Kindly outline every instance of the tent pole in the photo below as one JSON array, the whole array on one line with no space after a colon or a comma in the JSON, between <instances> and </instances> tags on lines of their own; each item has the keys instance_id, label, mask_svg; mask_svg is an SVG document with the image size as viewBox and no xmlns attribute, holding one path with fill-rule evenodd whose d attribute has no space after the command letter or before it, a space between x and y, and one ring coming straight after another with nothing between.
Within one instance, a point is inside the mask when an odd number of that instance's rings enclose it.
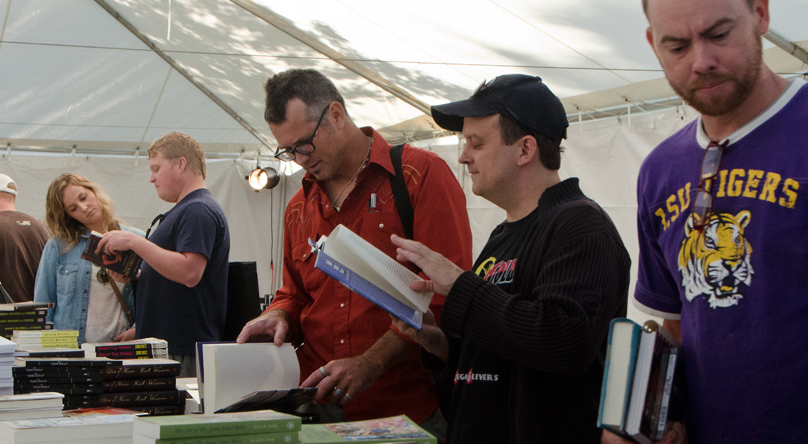
<instances>
[{"instance_id":1,"label":"tent pole","mask_svg":"<svg viewBox=\"0 0 808 444\"><path fill-rule=\"evenodd\" d=\"M808 64L808 52L804 49L786 38L770 27L768 31L764 36L769 41L804 63Z\"/></svg>"},{"instance_id":2,"label":"tent pole","mask_svg":"<svg viewBox=\"0 0 808 444\"><path fill-rule=\"evenodd\" d=\"M255 137L271 154L272 151L269 143L262 135L231 108L189 73L178 63L159 48L145 35L116 11L104 0L96 0L94 1L111 15L156 54L160 57L187 80L220 107L224 111Z\"/></svg>"},{"instance_id":3,"label":"tent pole","mask_svg":"<svg viewBox=\"0 0 808 444\"><path fill-rule=\"evenodd\" d=\"M410 105L427 115L431 117L431 110L429 105L418 99L402 88L380 77L376 73L353 61L346 56L306 34L287 19L249 0L230 0L235 4L318 52L322 53L332 60Z\"/></svg>"}]
</instances>

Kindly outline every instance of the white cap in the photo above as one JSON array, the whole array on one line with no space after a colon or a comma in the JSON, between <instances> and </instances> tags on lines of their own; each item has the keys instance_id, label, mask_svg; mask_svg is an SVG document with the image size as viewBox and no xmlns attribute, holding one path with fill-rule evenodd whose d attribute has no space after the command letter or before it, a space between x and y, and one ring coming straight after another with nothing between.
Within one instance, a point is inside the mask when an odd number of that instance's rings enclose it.
<instances>
[{"instance_id":1,"label":"white cap","mask_svg":"<svg viewBox=\"0 0 808 444\"><path fill-rule=\"evenodd\" d=\"M7 175L0 173L0 192L4 192L16 195L17 193L16 189L16 185L12 179ZM13 184L15 188L10 187L11 184Z\"/></svg>"}]
</instances>

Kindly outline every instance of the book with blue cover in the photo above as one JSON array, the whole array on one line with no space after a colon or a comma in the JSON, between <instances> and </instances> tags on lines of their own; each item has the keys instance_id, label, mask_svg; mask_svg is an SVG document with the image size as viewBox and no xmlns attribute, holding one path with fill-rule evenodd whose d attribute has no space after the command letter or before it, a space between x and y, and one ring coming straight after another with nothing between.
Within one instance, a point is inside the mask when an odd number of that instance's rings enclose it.
<instances>
[{"instance_id":1,"label":"book with blue cover","mask_svg":"<svg viewBox=\"0 0 808 444\"><path fill-rule=\"evenodd\" d=\"M605 362L601 396L597 426L622 436L626 436L625 425L637 355L640 342L641 327L632 320L625 318L616 318L611 321L608 337L607 353Z\"/></svg>"},{"instance_id":2,"label":"book with blue cover","mask_svg":"<svg viewBox=\"0 0 808 444\"><path fill-rule=\"evenodd\" d=\"M433 294L416 292L410 289L409 284L421 278L403 265L354 233L343 225L339 225L327 236L323 236L315 243L310 240L313 250L317 251L315 266L347 287L417 329L421 328L423 314L429 307Z\"/></svg>"}]
</instances>

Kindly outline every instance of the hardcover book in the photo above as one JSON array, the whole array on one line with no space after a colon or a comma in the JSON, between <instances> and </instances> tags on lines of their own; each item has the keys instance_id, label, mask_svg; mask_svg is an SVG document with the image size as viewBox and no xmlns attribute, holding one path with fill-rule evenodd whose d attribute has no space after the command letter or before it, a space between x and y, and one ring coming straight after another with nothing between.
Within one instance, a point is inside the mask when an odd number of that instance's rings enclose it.
<instances>
[{"instance_id":1,"label":"hardcover book","mask_svg":"<svg viewBox=\"0 0 808 444\"><path fill-rule=\"evenodd\" d=\"M625 421L634 372L641 331L640 326L628 318L616 318L611 321L607 342L607 349L598 418L598 427L610 430L614 433L625 436Z\"/></svg>"},{"instance_id":2,"label":"hardcover book","mask_svg":"<svg viewBox=\"0 0 808 444\"><path fill-rule=\"evenodd\" d=\"M128 250L114 254L110 254L103 252L97 254L96 250L101 237L95 234L90 234L87 245L81 256L83 259L87 260L100 267L103 267L132 279L136 279L142 260L134 251Z\"/></svg>"},{"instance_id":3,"label":"hardcover book","mask_svg":"<svg viewBox=\"0 0 808 444\"><path fill-rule=\"evenodd\" d=\"M140 417L136 419L132 429L135 434L155 439L166 439L217 436L246 435L294 432L301 429L301 418L297 416L268 410L259 411L196 415L186 415L167 417Z\"/></svg>"},{"instance_id":4,"label":"hardcover book","mask_svg":"<svg viewBox=\"0 0 808 444\"><path fill-rule=\"evenodd\" d=\"M299 444L337 444L353 442L374 443L398 443L403 442L415 444L437 444L437 439L404 415L379 419L328 424L303 424L299 436Z\"/></svg>"},{"instance_id":5,"label":"hardcover book","mask_svg":"<svg viewBox=\"0 0 808 444\"><path fill-rule=\"evenodd\" d=\"M681 345L678 340L653 320L648 321L641 327L632 321L625 319L617 319L613 321L614 330L619 329L617 323L634 332L639 328L639 336L631 338L621 338L617 332L614 338L618 343L610 342L610 350L616 351L606 359L622 356L632 356L633 362L629 364L626 386L621 385L621 391L628 389L621 408L615 403L611 404L601 396L602 414L599 420L599 426L642 444L650 444L660 439L669 428L672 419L679 420L682 416L686 391L684 387L683 369L681 365ZM607 386L615 371L614 362L608 362L605 369L603 390L607 392ZM620 377L616 379L622 382L625 377ZM617 374L623 374L618 368Z\"/></svg>"},{"instance_id":6,"label":"hardcover book","mask_svg":"<svg viewBox=\"0 0 808 444\"><path fill-rule=\"evenodd\" d=\"M69 436L71 440L80 440L84 441L95 438L104 438L131 437L134 416L126 414L118 415L91 414L78 416L22 420L4 421L0 422L0 440L11 443L21 444L39 442L63 443L65 438Z\"/></svg>"},{"instance_id":7,"label":"hardcover book","mask_svg":"<svg viewBox=\"0 0 808 444\"><path fill-rule=\"evenodd\" d=\"M410 283L421 279L420 277L392 258L341 224L332 230L330 235L321 237L316 244L310 240L311 245L318 250L314 266L338 281L343 285L416 328L421 328L423 314L429 307L433 293L418 293L409 288Z\"/></svg>"}]
</instances>

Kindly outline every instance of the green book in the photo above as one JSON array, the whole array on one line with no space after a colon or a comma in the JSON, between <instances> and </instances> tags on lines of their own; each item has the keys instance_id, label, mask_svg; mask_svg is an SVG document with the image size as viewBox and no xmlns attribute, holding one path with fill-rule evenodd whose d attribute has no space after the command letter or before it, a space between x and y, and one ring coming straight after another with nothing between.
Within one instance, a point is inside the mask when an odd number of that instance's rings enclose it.
<instances>
[{"instance_id":1,"label":"green book","mask_svg":"<svg viewBox=\"0 0 808 444\"><path fill-rule=\"evenodd\" d=\"M141 417L136 418L133 428L134 434L157 439L203 437L294 432L301 429L301 417L268 410L246 412L224 413L212 415L189 415Z\"/></svg>"},{"instance_id":2,"label":"green book","mask_svg":"<svg viewBox=\"0 0 808 444\"><path fill-rule=\"evenodd\" d=\"M263 434L249 434L218 436L183 438L156 439L134 434L132 444L298 444L298 431L292 431L290 432L284 432Z\"/></svg>"},{"instance_id":3,"label":"green book","mask_svg":"<svg viewBox=\"0 0 808 444\"><path fill-rule=\"evenodd\" d=\"M354 442L371 443L392 443L403 442L417 444L437 444L437 439L416 424L405 415L371 420L324 424L303 424L299 436L299 444L337 444Z\"/></svg>"}]
</instances>

